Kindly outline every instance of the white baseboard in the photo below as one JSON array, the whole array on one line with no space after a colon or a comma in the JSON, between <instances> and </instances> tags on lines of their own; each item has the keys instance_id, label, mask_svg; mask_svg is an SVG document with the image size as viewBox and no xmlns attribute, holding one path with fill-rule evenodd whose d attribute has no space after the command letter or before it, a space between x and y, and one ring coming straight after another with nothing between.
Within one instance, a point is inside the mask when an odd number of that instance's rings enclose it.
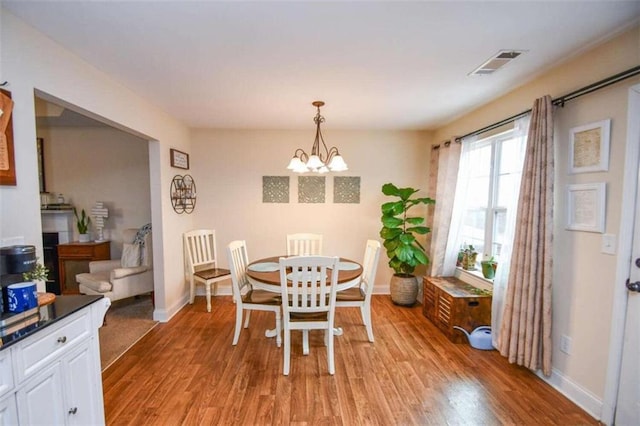
<instances>
[{"instance_id":1,"label":"white baseboard","mask_svg":"<svg viewBox=\"0 0 640 426\"><path fill-rule=\"evenodd\" d=\"M155 308L153 314L153 319L160 322L165 323L167 322L183 308L189 301L189 294L187 293L173 305L167 309L161 309Z\"/></svg>"},{"instance_id":2,"label":"white baseboard","mask_svg":"<svg viewBox=\"0 0 640 426\"><path fill-rule=\"evenodd\" d=\"M597 420L600 421L603 405L603 401L588 391L566 377L563 376L561 372L555 369L552 369L551 377L545 377L539 369L536 373L536 375L549 384Z\"/></svg>"},{"instance_id":3,"label":"white baseboard","mask_svg":"<svg viewBox=\"0 0 640 426\"><path fill-rule=\"evenodd\" d=\"M386 295L390 294L390 288L388 283L384 285L376 284L378 285L374 285L373 294L386 294Z\"/></svg>"}]
</instances>

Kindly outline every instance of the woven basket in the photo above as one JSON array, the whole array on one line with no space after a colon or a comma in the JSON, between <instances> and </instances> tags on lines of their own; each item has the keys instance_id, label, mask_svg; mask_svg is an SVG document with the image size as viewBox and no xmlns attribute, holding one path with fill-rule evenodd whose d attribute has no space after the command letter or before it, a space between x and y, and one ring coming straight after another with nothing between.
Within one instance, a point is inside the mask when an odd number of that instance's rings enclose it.
<instances>
[{"instance_id":1,"label":"woven basket","mask_svg":"<svg viewBox=\"0 0 640 426\"><path fill-rule=\"evenodd\" d=\"M390 290L392 302L397 305L406 306L412 306L416 303L418 291L418 283L415 276L402 277L404 276L393 275L390 282Z\"/></svg>"}]
</instances>

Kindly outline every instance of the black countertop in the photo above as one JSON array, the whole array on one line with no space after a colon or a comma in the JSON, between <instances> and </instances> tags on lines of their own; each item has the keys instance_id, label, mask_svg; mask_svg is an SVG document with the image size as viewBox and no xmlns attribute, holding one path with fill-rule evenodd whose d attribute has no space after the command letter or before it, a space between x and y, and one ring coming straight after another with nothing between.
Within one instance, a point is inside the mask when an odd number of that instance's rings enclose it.
<instances>
[{"instance_id":1,"label":"black countertop","mask_svg":"<svg viewBox=\"0 0 640 426\"><path fill-rule=\"evenodd\" d=\"M14 331L0 338L0 352L13 344L31 335L36 333L42 329L57 322L91 304L103 298L105 296L97 295L68 295L66 296L56 296L55 301L51 304L40 307L38 314L26 318L18 323ZM2 318L12 314L2 314Z\"/></svg>"}]
</instances>

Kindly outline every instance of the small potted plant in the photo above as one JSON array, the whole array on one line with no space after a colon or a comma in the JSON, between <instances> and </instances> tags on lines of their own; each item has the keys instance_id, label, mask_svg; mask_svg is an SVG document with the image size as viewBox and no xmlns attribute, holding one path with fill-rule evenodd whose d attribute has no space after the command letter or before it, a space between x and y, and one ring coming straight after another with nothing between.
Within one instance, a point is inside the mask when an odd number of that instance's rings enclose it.
<instances>
[{"instance_id":1,"label":"small potted plant","mask_svg":"<svg viewBox=\"0 0 640 426\"><path fill-rule=\"evenodd\" d=\"M417 240L416 235L425 235L431 230L423 225L424 217L420 216L408 216L409 209L420 204L434 204L435 200L428 198L411 198L419 189L409 188L399 188L390 183L383 184L382 191L384 195L400 198L398 200L387 202L381 206L383 227L380 232L389 260L389 265L395 272L391 280L390 287L391 297L394 304L405 306L412 306L416 301L418 290L418 284L414 272L416 266L428 264L429 260L421 243Z\"/></svg>"},{"instance_id":2,"label":"small potted plant","mask_svg":"<svg viewBox=\"0 0 640 426\"><path fill-rule=\"evenodd\" d=\"M39 258L36 258L36 263L34 267L31 271L23 272L22 276L25 281L30 281L34 282L41 281L47 281L48 277L49 270L43 264L38 262Z\"/></svg>"},{"instance_id":3,"label":"small potted plant","mask_svg":"<svg viewBox=\"0 0 640 426\"><path fill-rule=\"evenodd\" d=\"M497 269L497 262L494 257L495 256L489 256L491 257L482 261L481 262L482 271L484 278L491 279L495 278L495 274Z\"/></svg>"},{"instance_id":4,"label":"small potted plant","mask_svg":"<svg viewBox=\"0 0 640 426\"><path fill-rule=\"evenodd\" d=\"M73 209L76 220L77 227L79 234L79 242L90 242L90 236L88 232L89 224L90 226L91 221L90 217L86 215L84 208L79 216L75 207Z\"/></svg>"},{"instance_id":5,"label":"small potted plant","mask_svg":"<svg viewBox=\"0 0 640 426\"><path fill-rule=\"evenodd\" d=\"M468 245L463 248L462 264L463 270L476 270L477 252L473 246L474 245Z\"/></svg>"}]
</instances>

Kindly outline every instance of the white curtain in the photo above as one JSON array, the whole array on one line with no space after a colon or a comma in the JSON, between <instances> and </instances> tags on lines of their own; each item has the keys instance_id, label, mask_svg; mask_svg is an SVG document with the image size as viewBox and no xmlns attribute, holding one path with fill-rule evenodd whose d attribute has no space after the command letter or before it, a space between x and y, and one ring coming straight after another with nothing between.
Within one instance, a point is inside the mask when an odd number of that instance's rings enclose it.
<instances>
[{"instance_id":1,"label":"white curtain","mask_svg":"<svg viewBox=\"0 0 640 426\"><path fill-rule=\"evenodd\" d=\"M492 336L494 347L497 347L497 343L504 307L504 302L508 281L515 230L517 207L518 203L519 191L522 173L518 173L513 190L508 192L510 198L507 202L507 207L506 224L503 244L499 260L499 265L496 272L493 283L492 314L491 326L493 331ZM530 119L530 114L527 115L515 121L514 126L514 140L507 142L514 145L518 153L519 165L519 170L522 170L526 148L527 140L527 135Z\"/></svg>"},{"instance_id":2,"label":"white curtain","mask_svg":"<svg viewBox=\"0 0 640 426\"><path fill-rule=\"evenodd\" d=\"M465 209L465 202L469 195L469 175L472 171L473 157L472 153L475 149L474 143L477 139L477 135L461 139L461 150L458 173L450 225L447 241L442 270L442 276L454 276L457 257L460 247L458 243L459 239L459 234L462 227L462 220Z\"/></svg>"},{"instance_id":3,"label":"white curtain","mask_svg":"<svg viewBox=\"0 0 640 426\"><path fill-rule=\"evenodd\" d=\"M462 222L470 200L474 199L472 191L478 190L472 185L473 177L478 174L478 170L487 166L478 162L481 156L480 152L487 144L477 143L478 137L472 136L462 140L461 154L450 229L442 272L442 276L452 276L455 272L457 256L462 242L460 232L463 228ZM499 327L502 319L503 307L507 285L515 227L521 173L513 174L510 188L501 188L501 201L507 209L503 243L498 261L498 266L493 283L492 317L493 343L496 347ZM530 113L514 122L514 131L512 139L504 142L508 147L503 146L502 150L510 152L509 158L518 158L518 167L509 167L513 169L521 170L525 154Z\"/></svg>"},{"instance_id":4,"label":"white curtain","mask_svg":"<svg viewBox=\"0 0 640 426\"><path fill-rule=\"evenodd\" d=\"M431 181L436 181L435 196L431 195L436 201L433 217L430 251L431 266L430 271L430 276L443 276L443 266L448 234L451 223L450 219L452 212L461 148L459 143L452 139L451 143L443 143L438 150L438 154L437 171L432 165Z\"/></svg>"}]
</instances>

